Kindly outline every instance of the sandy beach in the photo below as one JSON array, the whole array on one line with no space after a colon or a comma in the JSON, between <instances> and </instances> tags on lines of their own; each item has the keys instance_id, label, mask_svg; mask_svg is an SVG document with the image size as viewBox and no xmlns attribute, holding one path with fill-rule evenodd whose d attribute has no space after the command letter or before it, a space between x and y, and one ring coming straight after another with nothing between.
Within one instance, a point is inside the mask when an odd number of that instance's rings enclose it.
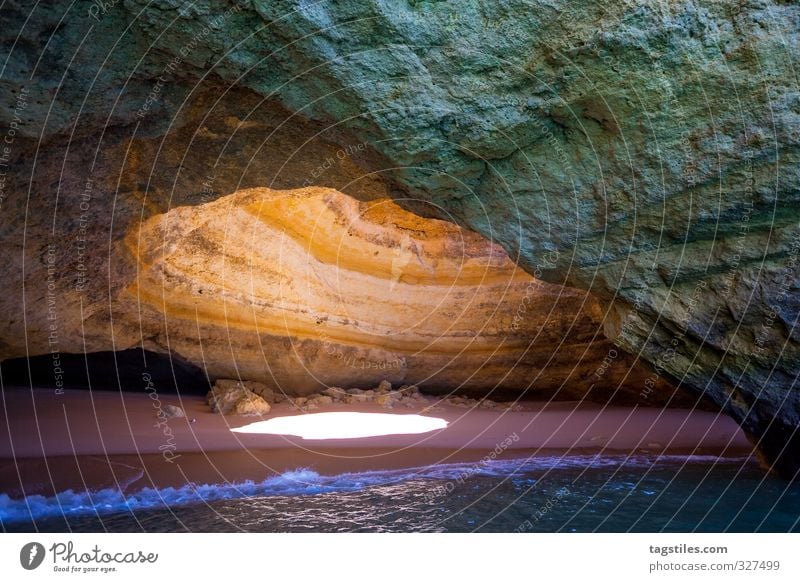
<instances>
[{"instance_id":1,"label":"sandy beach","mask_svg":"<svg viewBox=\"0 0 800 582\"><path fill-rule=\"evenodd\" d=\"M285 402L275 405L268 417L223 416L211 413L202 396L161 395L157 405L181 405L187 416L160 421L153 400L147 394L77 391L55 394L50 390L5 389L0 423L9 427L0 436L0 489L13 497L27 494L111 487L127 490L151 486L179 486L186 483L220 483L262 478L304 466L323 474L406 468L442 463L476 461L491 453L502 459L533 455L608 454L690 454L742 456L753 449L733 419L710 412L675 409L606 407L578 402L522 403L522 410L463 409L430 398L428 407L386 409L374 404L335 404L304 413ZM274 431L274 419L281 419L281 425L300 427L290 432L301 433L309 427L315 429L309 438L292 434L262 434L262 430ZM367 436L344 438L341 432L352 433L363 420ZM233 432L244 427L251 433Z\"/></svg>"}]
</instances>

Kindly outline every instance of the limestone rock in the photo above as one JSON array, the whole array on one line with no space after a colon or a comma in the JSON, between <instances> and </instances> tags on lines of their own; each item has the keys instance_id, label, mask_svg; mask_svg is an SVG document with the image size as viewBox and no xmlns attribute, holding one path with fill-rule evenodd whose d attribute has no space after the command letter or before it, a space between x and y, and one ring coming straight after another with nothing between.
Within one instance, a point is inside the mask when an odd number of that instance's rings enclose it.
<instances>
[{"instance_id":1,"label":"limestone rock","mask_svg":"<svg viewBox=\"0 0 800 582\"><path fill-rule=\"evenodd\" d=\"M308 403L312 403L318 406L327 406L333 404L334 401L332 397L325 395L315 395L308 398Z\"/></svg>"},{"instance_id":2,"label":"limestone rock","mask_svg":"<svg viewBox=\"0 0 800 582\"><path fill-rule=\"evenodd\" d=\"M335 402L339 402L343 400L347 394L344 388L337 387L329 387L322 391L322 394L327 396L331 398Z\"/></svg>"},{"instance_id":3,"label":"limestone rock","mask_svg":"<svg viewBox=\"0 0 800 582\"><path fill-rule=\"evenodd\" d=\"M407 397L420 397L421 395L418 386L414 385L402 385L398 390L401 394Z\"/></svg>"},{"instance_id":4,"label":"limestone rock","mask_svg":"<svg viewBox=\"0 0 800 582\"><path fill-rule=\"evenodd\" d=\"M791 476L800 468L800 392L794 386L800 370L797 222L800 218L800 112L796 80L800 8L796 2L547 2L543 0L385 3L337 2L306 7L301 1L233 3L226 8L177 11L174 2L129 0L111 5L99 21L53 4L29 13L24 2L4 10L4 35L10 48L1 86L5 103L14 104L27 89L25 115L15 120L15 107L0 108L0 122L18 125L1 202L5 218L0 230L8 264L0 295L0 359L50 353L47 288L56 289L60 350L76 352L136 346L143 336L153 350L169 345L189 361L204 362L196 325L207 331L210 374L271 382L262 354L271 353L277 382L292 392L313 391L325 384L374 385L379 381L422 382L441 369L427 387L456 388L466 377L487 392L516 363L505 388L600 399L619 390L639 405L672 403L676 378L690 399L705 395L741 423L776 467ZM455 222L466 230L427 226L383 207L390 195L415 212ZM431 287L448 296L433 318L427 318ZM342 279L334 278L338 242L344 242ZM166 84L158 82L176 57L183 63ZM82 227L81 201L91 201L90 228ZM283 262L270 252L284 243L292 259ZM30 67L36 49L43 51L32 85ZM277 281L297 281L287 299ZM349 190L358 204L326 188ZM48 265L56 265L55 282L48 286ZM421 357L411 357L433 340L434 348ZM522 279L514 263L537 279Z\"/></svg>"},{"instance_id":5,"label":"limestone rock","mask_svg":"<svg viewBox=\"0 0 800 582\"><path fill-rule=\"evenodd\" d=\"M269 413L271 409L271 405L261 397L248 390L241 382L223 380L216 382L206 397L213 412L225 415L229 414L236 415L263 415Z\"/></svg>"},{"instance_id":6,"label":"limestone rock","mask_svg":"<svg viewBox=\"0 0 800 582\"><path fill-rule=\"evenodd\" d=\"M268 386L260 382L252 381L241 381L226 379L218 379L215 384L225 390L244 389L262 397L265 401L271 405L276 403L277 397L274 391Z\"/></svg>"},{"instance_id":7,"label":"limestone rock","mask_svg":"<svg viewBox=\"0 0 800 582\"><path fill-rule=\"evenodd\" d=\"M304 397L295 397L290 399L290 403L295 407L299 409L303 409L307 404L308 402L308 398Z\"/></svg>"},{"instance_id":8,"label":"limestone rock","mask_svg":"<svg viewBox=\"0 0 800 582\"><path fill-rule=\"evenodd\" d=\"M348 394L343 397L342 402L346 404L354 404L365 403L369 401L368 397L363 394Z\"/></svg>"},{"instance_id":9,"label":"limestone rock","mask_svg":"<svg viewBox=\"0 0 800 582\"><path fill-rule=\"evenodd\" d=\"M272 388L260 382L249 381L245 383L245 387L255 394L264 399L268 404L273 405L278 401L278 397Z\"/></svg>"},{"instance_id":10,"label":"limestone rock","mask_svg":"<svg viewBox=\"0 0 800 582\"><path fill-rule=\"evenodd\" d=\"M391 392L380 394L374 398L375 402L379 405L385 408L391 408L400 401L402 397L402 393L395 391L389 391Z\"/></svg>"},{"instance_id":11,"label":"limestone rock","mask_svg":"<svg viewBox=\"0 0 800 582\"><path fill-rule=\"evenodd\" d=\"M160 409L164 414L165 418L184 418L185 414L184 410L179 406L169 404L165 404Z\"/></svg>"},{"instance_id":12,"label":"limestone rock","mask_svg":"<svg viewBox=\"0 0 800 582\"><path fill-rule=\"evenodd\" d=\"M271 406L264 399L257 395L252 393L248 393L236 400L228 414L242 415L245 416L265 415L270 412Z\"/></svg>"}]
</instances>

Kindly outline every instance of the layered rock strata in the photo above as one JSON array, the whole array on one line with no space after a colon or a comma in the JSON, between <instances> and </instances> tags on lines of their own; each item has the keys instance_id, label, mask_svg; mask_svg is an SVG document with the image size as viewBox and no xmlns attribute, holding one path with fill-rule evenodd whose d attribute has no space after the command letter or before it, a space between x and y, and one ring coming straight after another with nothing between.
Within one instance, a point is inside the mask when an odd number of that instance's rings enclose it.
<instances>
[{"instance_id":1,"label":"layered rock strata","mask_svg":"<svg viewBox=\"0 0 800 582\"><path fill-rule=\"evenodd\" d=\"M706 394L741 423L779 470L794 475L800 458L800 396L794 385L800 368L798 269L800 101L796 68L800 9L796 4L771 0L747 2L593 3L562 1L362 3L255 2L179 7L171 3L135 1L113 4L87 19L91 5L10 7L3 40L10 56L3 73L4 119L17 124L16 157L23 156L19 139L98 136L109 126L126 126L156 137L184 123L186 98L209 81L243 86L366 146L391 195L418 212L435 213L500 243L514 260L538 279L587 290L601 301L607 336L696 394ZM8 199L38 180L77 197L84 185L59 181L65 165L21 171L2 206L20 222L30 223L27 205ZM310 164L319 184L332 186L319 157ZM234 150L225 161L241 168L247 159ZM12 293L3 307L19 311L20 293ZM29 232L47 232L52 220L46 215ZM19 335L2 335L9 350L15 351ZM16 237L14 257L31 251ZM167 164L180 164L182 157L166 149Z\"/></svg>"}]
</instances>

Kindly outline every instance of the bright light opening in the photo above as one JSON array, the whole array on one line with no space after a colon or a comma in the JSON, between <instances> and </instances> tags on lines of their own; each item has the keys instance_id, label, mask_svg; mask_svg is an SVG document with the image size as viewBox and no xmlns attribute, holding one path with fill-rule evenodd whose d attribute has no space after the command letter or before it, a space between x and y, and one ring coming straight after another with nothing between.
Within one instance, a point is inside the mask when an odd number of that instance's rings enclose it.
<instances>
[{"instance_id":1,"label":"bright light opening","mask_svg":"<svg viewBox=\"0 0 800 582\"><path fill-rule=\"evenodd\" d=\"M268 420L255 422L238 428L231 429L232 432L248 434L264 434L297 436L309 440L343 439L360 438L375 436L409 434L419 434L445 428L448 423L443 419L410 414L365 413L355 412L328 412L273 418Z\"/></svg>"}]
</instances>

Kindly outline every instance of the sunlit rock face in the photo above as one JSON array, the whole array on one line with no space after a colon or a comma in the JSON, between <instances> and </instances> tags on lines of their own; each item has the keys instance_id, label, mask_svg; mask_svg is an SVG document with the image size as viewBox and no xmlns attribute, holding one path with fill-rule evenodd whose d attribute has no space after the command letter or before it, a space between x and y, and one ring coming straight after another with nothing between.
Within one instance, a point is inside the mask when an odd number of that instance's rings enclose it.
<instances>
[{"instance_id":1,"label":"sunlit rock face","mask_svg":"<svg viewBox=\"0 0 800 582\"><path fill-rule=\"evenodd\" d=\"M67 11L58 5L8 9L2 39L10 55L1 83L9 104L28 86L28 106L12 155L21 161L20 183L7 182L3 211L17 218L0 226L12 234L13 263L28 252L32 270L42 259L41 248L22 247L21 222L47 233L62 227L62 215L29 214L25 194L79 193L89 161L33 163L35 147L22 148L21 139L86 139L124 127L154 139L186 124L187 105L208 83L244 87L326 127L326 139L345 145L366 144L365 167L381 172L380 187L410 209L434 213L501 244L525 271L552 283L586 289L601 301L606 335L695 393L705 393L741 423L782 471L793 474L800 458L800 395L794 387L800 364L797 224L800 195L797 70L800 6L791 2L564 2L508 1L363 3L256 2L178 6L171 2L132 0L111 5L92 19L87 1ZM110 168L105 192L118 192L123 217L138 195L146 216L171 208L173 194L191 204L214 157L153 144L145 147L157 161L155 186L140 158L133 156L118 177L128 189L120 191ZM245 186L300 187L309 172L288 176L268 160L286 160L285 150L277 146L263 157L266 179ZM252 176L249 164L253 144L235 137L220 166ZM205 130L198 121L198 139L213 143L221 133L238 133L239 122ZM12 318L2 339L9 351L19 352L20 317ZM5 311L19 314L22 292L0 298ZM166 177L184 162L194 171L172 187ZM216 183L212 199L241 189L223 177ZM105 137L100 158L125 158ZM45 296L45 289L32 283L24 293L31 303ZM236 119L259 126L262 114L240 110ZM115 221L113 231L105 240L120 240L129 230ZM101 294L86 305L101 318ZM337 187L332 173L325 173L318 185ZM325 157L301 157L312 171ZM276 144L268 131L253 139ZM114 282L129 280L106 268ZM10 124L14 108L0 110Z\"/></svg>"},{"instance_id":2,"label":"sunlit rock face","mask_svg":"<svg viewBox=\"0 0 800 582\"><path fill-rule=\"evenodd\" d=\"M517 396L691 406L696 403L613 346L602 334L603 312L587 293L539 282L517 267L500 245L450 222L427 219L403 210L390 196L399 196L366 143L299 117L247 90L208 85L191 98L163 137L157 124L108 127L102 135L55 136L43 143L18 137L4 209L20 218L0 224L11 267L3 281L0 359L46 354L101 352L139 347L173 356L213 377L259 380L290 393L308 393L326 385L369 387L386 378L396 385L416 382L429 391L463 390L478 396L513 398ZM96 380L102 386L117 386L113 374ZM417 209L434 213L427 203L416 198ZM66 383L80 381L67 372Z\"/></svg>"},{"instance_id":3,"label":"sunlit rock face","mask_svg":"<svg viewBox=\"0 0 800 582\"><path fill-rule=\"evenodd\" d=\"M326 385L372 387L382 380L434 388L479 390L487 393L496 388L585 394L593 382L609 388L617 385L628 368L621 365L602 379L593 375L611 344L599 334L601 310L588 294L539 282L517 267L501 247L452 224L411 214L389 199L361 202L335 190L315 187L281 192L264 188L241 191L201 206L179 208L149 219L124 240L138 275L115 305L117 328L142 324L144 337L158 337L180 356L203 364L211 376L256 378L291 393L307 393Z\"/></svg>"},{"instance_id":4,"label":"sunlit rock face","mask_svg":"<svg viewBox=\"0 0 800 582\"><path fill-rule=\"evenodd\" d=\"M38 295L24 318L9 317L3 356L127 349L136 346L173 355L202 369L209 377L255 379L289 394L307 394L326 386L373 387L383 380L441 392L461 390L483 395L525 396L664 404L675 392L662 380L648 401L640 395L651 373L617 350L602 335L602 309L588 293L537 281L513 262L501 246L452 223L411 214L386 196L380 181L362 185L361 200L335 189L313 186L297 189L248 188L205 202L208 193L170 195L159 187L170 173L159 168L149 192L123 198L78 192L77 200L92 202L92 219L109 228L83 229L80 255L71 255L83 204L65 205L56 220L58 242L30 226L26 291ZM328 151L319 144L334 180L352 171L346 147ZM148 140L128 139L119 141L123 167L133 158L145 158L152 147ZM208 163L213 150L206 141L198 149L193 163ZM113 171L95 172L98 191L117 178ZM299 175L308 165L307 154L290 167ZM231 122L225 117L204 118L207 127ZM167 151L186 145L178 131ZM139 166L135 163L124 184L136 182ZM197 203L169 209L170 198ZM692 404L677 394L673 404ZM223 175L214 185L228 187ZM14 342L15 328L25 342ZM78 262L65 268L64 257Z\"/></svg>"}]
</instances>

